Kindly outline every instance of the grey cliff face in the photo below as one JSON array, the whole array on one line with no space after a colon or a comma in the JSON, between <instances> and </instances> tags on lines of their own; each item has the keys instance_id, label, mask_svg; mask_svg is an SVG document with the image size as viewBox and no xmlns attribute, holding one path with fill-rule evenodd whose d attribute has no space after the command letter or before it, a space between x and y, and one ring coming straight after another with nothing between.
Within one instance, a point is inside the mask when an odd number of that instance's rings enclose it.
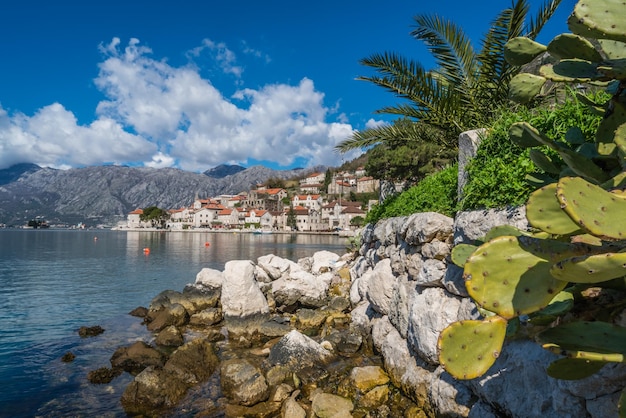
<instances>
[{"instance_id":1,"label":"grey cliff face","mask_svg":"<svg viewBox=\"0 0 626 418\"><path fill-rule=\"evenodd\" d=\"M168 209L189 206L196 195L203 198L226 194L235 194L248 190L272 177L286 179L307 172L303 170L275 170L259 166L240 170L234 169L235 174L228 174L222 177L210 177L204 173L194 173L172 168L157 169L144 167L106 166L91 167L63 170L44 168L29 164L23 164L0 171L0 222L9 225L22 225L36 216L43 216L53 223L64 223L113 224L125 218L127 213L137 208L152 206Z\"/></svg>"}]
</instances>

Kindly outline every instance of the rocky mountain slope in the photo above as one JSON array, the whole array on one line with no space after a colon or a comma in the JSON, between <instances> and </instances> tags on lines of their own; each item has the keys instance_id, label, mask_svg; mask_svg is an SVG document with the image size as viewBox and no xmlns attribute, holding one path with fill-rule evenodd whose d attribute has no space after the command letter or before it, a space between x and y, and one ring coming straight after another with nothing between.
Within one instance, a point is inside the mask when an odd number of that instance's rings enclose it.
<instances>
[{"instance_id":1,"label":"rocky mountain slope","mask_svg":"<svg viewBox=\"0 0 626 418\"><path fill-rule=\"evenodd\" d=\"M326 170L320 167L308 170L275 170L261 166L246 168L235 166L221 166L203 173L194 173L171 168L158 169L143 167L103 166L61 170L40 167L30 164L20 164L0 171L0 222L9 225L23 225L30 219L43 215L51 224L64 223L72 225L81 222L90 226L100 224L112 225L125 218L127 213L137 208L153 206L169 209L190 205L196 196L203 198L224 194L234 194L248 190L272 177L286 179L307 174L314 170Z\"/></svg>"}]
</instances>

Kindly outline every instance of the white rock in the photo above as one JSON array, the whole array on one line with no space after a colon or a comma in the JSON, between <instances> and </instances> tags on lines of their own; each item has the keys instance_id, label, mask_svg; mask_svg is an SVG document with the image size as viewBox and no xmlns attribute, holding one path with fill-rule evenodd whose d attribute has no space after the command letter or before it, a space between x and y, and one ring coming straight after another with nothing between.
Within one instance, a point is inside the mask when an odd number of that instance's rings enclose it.
<instances>
[{"instance_id":1,"label":"white rock","mask_svg":"<svg viewBox=\"0 0 626 418\"><path fill-rule=\"evenodd\" d=\"M283 275L288 274L291 269L302 269L294 262L271 254L257 258L257 265L265 270L271 279L274 280L281 278Z\"/></svg>"},{"instance_id":2,"label":"white rock","mask_svg":"<svg viewBox=\"0 0 626 418\"><path fill-rule=\"evenodd\" d=\"M283 365L292 369L297 370L315 364L323 364L333 358L333 354L321 346L320 344L296 330L292 330L281 338L270 350L268 358L268 362L273 365Z\"/></svg>"},{"instance_id":3,"label":"white rock","mask_svg":"<svg viewBox=\"0 0 626 418\"><path fill-rule=\"evenodd\" d=\"M259 287L255 277L255 264L248 260L236 260L225 263L224 280L222 287L221 299L222 309L225 317L245 318L256 315L264 315L269 313L269 307L266 299Z\"/></svg>"},{"instance_id":4,"label":"white rock","mask_svg":"<svg viewBox=\"0 0 626 418\"><path fill-rule=\"evenodd\" d=\"M429 386L429 400L440 416L454 416L463 417L469 414L470 408L474 401L472 392L464 381L457 380L444 371L440 365L435 371L432 376L432 380Z\"/></svg>"},{"instance_id":5,"label":"white rock","mask_svg":"<svg viewBox=\"0 0 626 418\"><path fill-rule=\"evenodd\" d=\"M409 217L400 232L406 242L412 245L419 245L430 242L435 239L441 241L445 241L452 235L454 220L451 218L441 214L433 212L427 212L423 213L415 213Z\"/></svg>"},{"instance_id":6,"label":"white rock","mask_svg":"<svg viewBox=\"0 0 626 418\"><path fill-rule=\"evenodd\" d=\"M385 316L379 319L372 319L372 340L374 345L381 354L384 361L385 370L388 374L395 385L406 389L405 393L416 402L420 402L426 399L431 381L431 374L426 368L426 363L410 352L407 342L397 331Z\"/></svg>"},{"instance_id":7,"label":"white rock","mask_svg":"<svg viewBox=\"0 0 626 418\"><path fill-rule=\"evenodd\" d=\"M301 270L291 271L288 276L285 276L272 282L272 294L277 304L282 305L292 305L299 302L307 306L317 307L322 306L325 302L330 281L333 273L324 275L316 276L310 273L300 269Z\"/></svg>"},{"instance_id":8,"label":"white rock","mask_svg":"<svg viewBox=\"0 0 626 418\"><path fill-rule=\"evenodd\" d=\"M573 396L569 393L559 390L556 380L549 377L546 373L546 367L559 357L543 349L539 344L526 340L515 340L505 343L500 356L496 362L484 375L469 382L475 393L480 397L507 416L550 417L571 418L588 416L583 399Z\"/></svg>"},{"instance_id":9,"label":"white rock","mask_svg":"<svg viewBox=\"0 0 626 418\"><path fill-rule=\"evenodd\" d=\"M312 262L311 273L315 274L319 274L326 270L334 269L337 262L340 258L338 254L328 251L317 251L312 257Z\"/></svg>"},{"instance_id":10,"label":"white rock","mask_svg":"<svg viewBox=\"0 0 626 418\"><path fill-rule=\"evenodd\" d=\"M415 280L418 285L427 286L437 286L441 285L443 280L446 273L446 264L442 261L435 259L426 259L422 265L419 273Z\"/></svg>"},{"instance_id":11,"label":"white rock","mask_svg":"<svg viewBox=\"0 0 626 418\"><path fill-rule=\"evenodd\" d=\"M384 259L377 264L371 274L368 280L367 297L372 305L373 309L386 316L389 313L390 305L393 289L395 285L396 279L391 269L390 259Z\"/></svg>"},{"instance_id":12,"label":"white rock","mask_svg":"<svg viewBox=\"0 0 626 418\"><path fill-rule=\"evenodd\" d=\"M409 309L409 320L407 340L411 348L416 351L421 358L432 364L438 364L438 357L437 340L442 330L452 323L462 319L470 319L459 315L462 303L462 299L449 293L442 288L428 287L417 290L410 302Z\"/></svg>"},{"instance_id":13,"label":"white rock","mask_svg":"<svg viewBox=\"0 0 626 418\"><path fill-rule=\"evenodd\" d=\"M528 229L528 222L526 218L525 206L515 208L480 210L461 212L457 214L454 224L454 244L470 242L485 235L492 228L499 225L511 225L523 230Z\"/></svg>"},{"instance_id":14,"label":"white rock","mask_svg":"<svg viewBox=\"0 0 626 418\"><path fill-rule=\"evenodd\" d=\"M365 334L369 334L371 330L371 320L375 317L380 316L371 308L371 304L366 300L361 302L353 308L350 314L351 316L351 327L355 327L358 332Z\"/></svg>"},{"instance_id":15,"label":"white rock","mask_svg":"<svg viewBox=\"0 0 626 418\"><path fill-rule=\"evenodd\" d=\"M218 270L209 268L203 268L196 276L195 283L208 287L216 288L220 288L224 280L224 276L222 272Z\"/></svg>"},{"instance_id":16,"label":"white rock","mask_svg":"<svg viewBox=\"0 0 626 418\"><path fill-rule=\"evenodd\" d=\"M412 296L416 291L416 283L413 281L409 281L405 276L399 276L393 289L389 312L388 316L390 321L399 332L403 338L407 338L409 311L409 302Z\"/></svg>"}]
</instances>

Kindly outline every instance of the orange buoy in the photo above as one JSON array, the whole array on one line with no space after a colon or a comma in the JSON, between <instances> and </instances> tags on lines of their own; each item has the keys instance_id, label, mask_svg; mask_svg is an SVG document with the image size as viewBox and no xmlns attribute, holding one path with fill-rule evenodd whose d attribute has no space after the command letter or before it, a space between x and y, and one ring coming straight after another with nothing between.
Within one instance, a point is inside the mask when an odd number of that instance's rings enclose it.
<instances>
[{"instance_id":1,"label":"orange buoy","mask_svg":"<svg viewBox=\"0 0 626 418\"><path fill-rule=\"evenodd\" d=\"M209 242L205 242L204 246L205 244L205 247L209 247L210 245L210 243Z\"/></svg>"},{"instance_id":2,"label":"orange buoy","mask_svg":"<svg viewBox=\"0 0 626 418\"><path fill-rule=\"evenodd\" d=\"M150 249L146 247L146 248L143 249L144 254L148 254L150 253Z\"/></svg>"}]
</instances>

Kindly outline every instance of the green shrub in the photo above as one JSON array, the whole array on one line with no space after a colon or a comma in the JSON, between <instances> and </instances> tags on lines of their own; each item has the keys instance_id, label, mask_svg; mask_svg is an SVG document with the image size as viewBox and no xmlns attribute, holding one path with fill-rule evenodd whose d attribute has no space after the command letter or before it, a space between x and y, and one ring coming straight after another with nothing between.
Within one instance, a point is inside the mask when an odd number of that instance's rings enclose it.
<instances>
[{"instance_id":1,"label":"green shrub","mask_svg":"<svg viewBox=\"0 0 626 418\"><path fill-rule=\"evenodd\" d=\"M458 175L458 167L456 164L424 178L421 182L398 195L389 198L382 203L373 207L368 213L366 219L366 223L376 223L379 219L400 216L407 216L419 212L436 212L450 216L454 216L456 210Z\"/></svg>"},{"instance_id":2,"label":"green shrub","mask_svg":"<svg viewBox=\"0 0 626 418\"><path fill-rule=\"evenodd\" d=\"M573 127L581 127L585 139L591 143L602 117L591 112L585 104L575 98L573 93L569 91L564 102L551 107L542 107L531 110L520 108L515 110L505 109L492 127L488 128L488 134L481 143L475 156L467 166L468 180L463 192L463 198L460 204L460 210L469 210L483 208L502 208L510 205L519 206L526 202L530 193L537 187L526 179L528 175L543 173L529 160L529 150L518 147L509 140L508 130L513 123L525 121L530 123L540 131L546 133L549 137L562 140L567 130ZM546 148L541 149L559 162L559 158L556 153ZM591 96L596 96L603 93L598 93Z\"/></svg>"}]
</instances>

